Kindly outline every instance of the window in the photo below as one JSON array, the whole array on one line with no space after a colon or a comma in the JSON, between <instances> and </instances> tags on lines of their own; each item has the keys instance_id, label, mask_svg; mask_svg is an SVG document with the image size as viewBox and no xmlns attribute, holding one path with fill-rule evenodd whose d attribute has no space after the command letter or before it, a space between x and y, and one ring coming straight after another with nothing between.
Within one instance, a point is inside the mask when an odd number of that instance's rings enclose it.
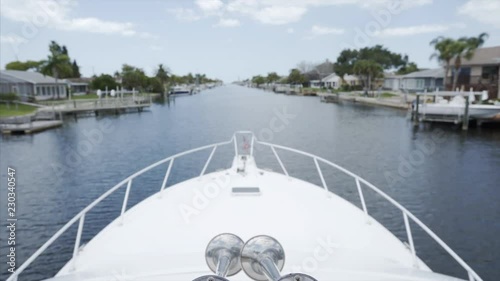
<instances>
[{"instance_id":1,"label":"window","mask_svg":"<svg viewBox=\"0 0 500 281\"><path fill-rule=\"evenodd\" d=\"M486 66L482 67L482 79L484 79L488 80L493 79L498 75L498 71L499 67L497 66Z\"/></svg>"},{"instance_id":2,"label":"window","mask_svg":"<svg viewBox=\"0 0 500 281\"><path fill-rule=\"evenodd\" d=\"M423 79L417 79L416 84L416 88L419 89L423 89L425 86L425 80Z\"/></svg>"}]
</instances>

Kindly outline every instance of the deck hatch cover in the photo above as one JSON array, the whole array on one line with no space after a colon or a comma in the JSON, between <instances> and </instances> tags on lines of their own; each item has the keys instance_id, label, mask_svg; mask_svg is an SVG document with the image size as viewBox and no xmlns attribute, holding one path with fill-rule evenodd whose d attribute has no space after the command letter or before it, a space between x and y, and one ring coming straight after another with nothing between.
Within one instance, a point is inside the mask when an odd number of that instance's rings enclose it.
<instances>
[{"instance_id":1,"label":"deck hatch cover","mask_svg":"<svg viewBox=\"0 0 500 281\"><path fill-rule=\"evenodd\" d=\"M251 196L261 195L260 189L259 187L233 187L232 190L232 194L235 195L241 195L246 196L244 195Z\"/></svg>"}]
</instances>

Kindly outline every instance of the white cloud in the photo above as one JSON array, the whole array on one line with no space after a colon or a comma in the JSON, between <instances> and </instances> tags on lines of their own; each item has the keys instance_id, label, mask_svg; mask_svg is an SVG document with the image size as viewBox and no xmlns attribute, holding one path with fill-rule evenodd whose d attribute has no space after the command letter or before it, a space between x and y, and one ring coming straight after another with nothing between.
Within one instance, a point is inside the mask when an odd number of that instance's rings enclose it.
<instances>
[{"instance_id":1,"label":"white cloud","mask_svg":"<svg viewBox=\"0 0 500 281\"><path fill-rule=\"evenodd\" d=\"M292 28L288 28L287 31L288 34L292 34L296 31Z\"/></svg>"},{"instance_id":2,"label":"white cloud","mask_svg":"<svg viewBox=\"0 0 500 281\"><path fill-rule=\"evenodd\" d=\"M372 9L377 9L394 6L394 0L309 0L229 0L226 6L226 11L232 13L238 13L244 15L249 16L258 21L265 24L286 24L300 20L310 7L336 6L341 5L355 5L361 8ZM424 5L431 4L434 0L400 0L399 10L403 10Z\"/></svg>"},{"instance_id":3,"label":"white cloud","mask_svg":"<svg viewBox=\"0 0 500 281\"><path fill-rule=\"evenodd\" d=\"M300 20L307 11L306 7L286 6L273 6L269 7L266 7L253 14L254 18L263 23L268 24L278 25L291 23Z\"/></svg>"},{"instance_id":4,"label":"white cloud","mask_svg":"<svg viewBox=\"0 0 500 281\"><path fill-rule=\"evenodd\" d=\"M27 40L17 35L0 35L0 42L2 43L17 44L22 43L27 41Z\"/></svg>"},{"instance_id":5,"label":"white cloud","mask_svg":"<svg viewBox=\"0 0 500 281\"><path fill-rule=\"evenodd\" d=\"M168 12L174 15L177 20L188 22L196 21L202 18L201 17L199 14L197 14L193 9L179 8L175 8L177 9L172 9L168 10Z\"/></svg>"},{"instance_id":6,"label":"white cloud","mask_svg":"<svg viewBox=\"0 0 500 281\"><path fill-rule=\"evenodd\" d=\"M213 13L219 11L222 7L223 9L224 3L220 0L196 0L196 5L202 10L207 13Z\"/></svg>"},{"instance_id":7,"label":"white cloud","mask_svg":"<svg viewBox=\"0 0 500 281\"><path fill-rule=\"evenodd\" d=\"M58 1L52 0L1 0L0 9L0 16L13 21L28 23L38 28L46 27L61 30L86 32L108 34L119 34L125 36L141 36L147 34L136 31L133 23L102 20L94 17L76 18L71 18L70 13L77 5L76 1L72 0L62 0Z\"/></svg>"},{"instance_id":8,"label":"white cloud","mask_svg":"<svg viewBox=\"0 0 500 281\"><path fill-rule=\"evenodd\" d=\"M152 34L148 32L141 32L137 34L139 35L138 36L143 39L158 39L161 38L157 35Z\"/></svg>"},{"instance_id":9,"label":"white cloud","mask_svg":"<svg viewBox=\"0 0 500 281\"><path fill-rule=\"evenodd\" d=\"M345 1L348 2L358 2L356 3L352 3L358 5L363 8L374 9L379 9L389 7L398 4L397 9L401 10L405 10L410 9L416 7L427 5L433 3L433 0L401 0L397 2L393 0L372 0L370 1Z\"/></svg>"},{"instance_id":10,"label":"white cloud","mask_svg":"<svg viewBox=\"0 0 500 281\"><path fill-rule=\"evenodd\" d=\"M97 33L110 34L120 34L124 36L131 36L138 35L137 31L134 30L134 24L127 22L117 22L105 21L95 18L77 18L73 19L64 19L61 25L56 28L69 31L77 31Z\"/></svg>"},{"instance_id":11,"label":"white cloud","mask_svg":"<svg viewBox=\"0 0 500 281\"><path fill-rule=\"evenodd\" d=\"M240 26L240 22L236 19L224 18L220 18L219 22L214 26L223 27L236 27Z\"/></svg>"},{"instance_id":12,"label":"white cloud","mask_svg":"<svg viewBox=\"0 0 500 281\"><path fill-rule=\"evenodd\" d=\"M375 33L375 36L380 37L399 37L430 33L441 33L449 30L452 28L462 28L466 27L462 24L447 24L449 25L441 24L429 24L425 25L422 25L392 28L387 28L382 30Z\"/></svg>"},{"instance_id":13,"label":"white cloud","mask_svg":"<svg viewBox=\"0 0 500 281\"><path fill-rule=\"evenodd\" d=\"M316 25L314 25L311 29L311 33L315 36L327 35L332 34L342 34L345 32L344 29L335 28L322 26Z\"/></svg>"},{"instance_id":14,"label":"white cloud","mask_svg":"<svg viewBox=\"0 0 500 281\"><path fill-rule=\"evenodd\" d=\"M394 7L395 0L295 0L228 0L223 2L222 0L196 0L195 3L202 16L231 16L240 15L247 16L259 22L266 24L281 25L299 21L307 12L312 7L320 7L344 5L353 5L365 9L377 9ZM201 17L195 10L182 8L179 8L169 11L175 14L179 20L191 21L200 19ZM424 5L431 4L434 0L398 0L399 5L394 9L403 10Z\"/></svg>"},{"instance_id":15,"label":"white cloud","mask_svg":"<svg viewBox=\"0 0 500 281\"><path fill-rule=\"evenodd\" d=\"M155 51L161 51L165 49L161 46L156 45L152 45L148 48L150 48L150 50Z\"/></svg>"},{"instance_id":16,"label":"white cloud","mask_svg":"<svg viewBox=\"0 0 500 281\"><path fill-rule=\"evenodd\" d=\"M496 0L470 0L463 5L459 7L457 11L459 15L464 15L469 17L480 22L488 25L492 25L497 28L500 28L500 1Z\"/></svg>"}]
</instances>

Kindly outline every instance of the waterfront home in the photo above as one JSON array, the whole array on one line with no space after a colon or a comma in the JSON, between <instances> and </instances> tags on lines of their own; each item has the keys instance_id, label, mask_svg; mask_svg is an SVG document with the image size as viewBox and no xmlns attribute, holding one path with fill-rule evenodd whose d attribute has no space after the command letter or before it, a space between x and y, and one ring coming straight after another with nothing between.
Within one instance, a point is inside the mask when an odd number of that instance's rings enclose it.
<instances>
[{"instance_id":1,"label":"waterfront home","mask_svg":"<svg viewBox=\"0 0 500 281\"><path fill-rule=\"evenodd\" d=\"M383 86L381 87L385 90L398 91L400 90L400 86L401 80L403 76L401 75L397 75L393 73L387 73L385 74L384 75Z\"/></svg>"},{"instance_id":2,"label":"waterfront home","mask_svg":"<svg viewBox=\"0 0 500 281\"><path fill-rule=\"evenodd\" d=\"M15 93L23 99L26 100L33 99L38 100L42 100L58 98L67 98L67 83L63 80L57 80L52 77L44 75L40 73L27 71L7 70L0 70L0 93Z\"/></svg>"},{"instance_id":3,"label":"waterfront home","mask_svg":"<svg viewBox=\"0 0 500 281\"><path fill-rule=\"evenodd\" d=\"M320 88L322 87L322 83L321 80L311 80L310 83L310 88Z\"/></svg>"},{"instance_id":4,"label":"waterfront home","mask_svg":"<svg viewBox=\"0 0 500 281\"><path fill-rule=\"evenodd\" d=\"M462 66L458 80L457 87L463 87L468 91L471 87L476 91L488 90L489 98L493 99L500 98L500 46L494 46L496 47L481 48L476 50L473 57L469 60L462 58ZM451 81L451 70L450 73L450 83Z\"/></svg>"},{"instance_id":5,"label":"waterfront home","mask_svg":"<svg viewBox=\"0 0 500 281\"><path fill-rule=\"evenodd\" d=\"M430 69L418 71L407 74L400 77L394 77L389 80L399 80L399 90L407 92L422 92L426 90L431 91L435 91L436 89L443 90L444 68L437 68L435 69Z\"/></svg>"},{"instance_id":6,"label":"waterfront home","mask_svg":"<svg viewBox=\"0 0 500 281\"><path fill-rule=\"evenodd\" d=\"M332 73L326 77L321 80L322 85L327 88L339 89L344 82L349 85L353 86L358 85L362 84L361 83L360 79L356 76L350 75L344 75L344 81L343 83L342 78L335 73Z\"/></svg>"},{"instance_id":7,"label":"waterfront home","mask_svg":"<svg viewBox=\"0 0 500 281\"><path fill-rule=\"evenodd\" d=\"M74 95L84 95L89 93L89 85L92 79L90 78L68 78L64 80L67 84L71 94Z\"/></svg>"}]
</instances>

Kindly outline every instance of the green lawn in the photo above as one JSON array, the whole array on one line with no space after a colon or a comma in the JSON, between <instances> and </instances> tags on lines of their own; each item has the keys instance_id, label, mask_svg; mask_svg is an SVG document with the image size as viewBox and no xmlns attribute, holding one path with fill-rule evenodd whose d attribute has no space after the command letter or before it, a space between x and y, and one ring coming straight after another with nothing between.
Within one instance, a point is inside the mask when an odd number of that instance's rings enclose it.
<instances>
[{"instance_id":1,"label":"green lawn","mask_svg":"<svg viewBox=\"0 0 500 281\"><path fill-rule=\"evenodd\" d=\"M379 97L384 98L389 98L397 96L398 95L387 92L385 92L379 95L381 96Z\"/></svg>"},{"instance_id":2,"label":"green lawn","mask_svg":"<svg viewBox=\"0 0 500 281\"><path fill-rule=\"evenodd\" d=\"M22 104L18 104L16 109L16 104L10 104L10 106L6 106L8 105L4 103L0 103L0 117L7 117L18 116L27 114L35 112L37 108L36 107Z\"/></svg>"}]
</instances>

